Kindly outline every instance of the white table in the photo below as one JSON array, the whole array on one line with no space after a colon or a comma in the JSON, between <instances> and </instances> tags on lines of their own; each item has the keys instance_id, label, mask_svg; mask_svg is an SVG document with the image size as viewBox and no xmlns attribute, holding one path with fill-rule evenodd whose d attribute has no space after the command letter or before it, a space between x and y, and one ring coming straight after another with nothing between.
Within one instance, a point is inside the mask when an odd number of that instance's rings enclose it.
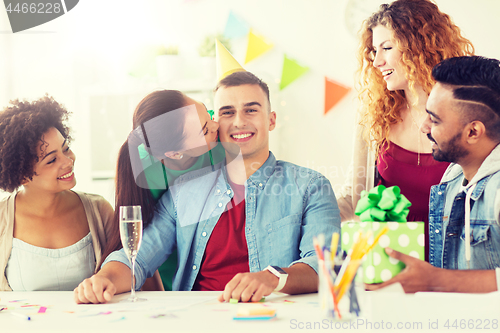
<instances>
[{"instance_id":1,"label":"white table","mask_svg":"<svg viewBox=\"0 0 500 333\"><path fill-rule=\"evenodd\" d=\"M493 329L492 320L500 321L500 293L481 294L419 293L412 295L406 295L396 290L388 290L383 292L368 292L360 294L360 298L364 305L363 317L351 321L337 322L322 317L318 302L318 294L269 296L264 303L244 304L219 303L216 299L220 292L139 292L138 296L149 300L138 305L130 305L117 302L129 296L128 294L116 295L110 304L94 305L75 305L72 292L0 292L0 305L7 305L9 309L0 312L0 333L35 332L198 332L295 332L326 331L361 332L413 331L424 332L499 332L500 328ZM259 307L266 306L277 310L277 317L270 321L238 321L232 319L240 307ZM460 320L473 320L473 329L460 329ZM15 312L32 316L30 321L16 317L8 312ZM41 306L48 308L44 313L37 313ZM456 318L457 329L451 326ZM489 329L486 328L486 320L490 321ZM443 327L448 319L449 328Z\"/></svg>"}]
</instances>

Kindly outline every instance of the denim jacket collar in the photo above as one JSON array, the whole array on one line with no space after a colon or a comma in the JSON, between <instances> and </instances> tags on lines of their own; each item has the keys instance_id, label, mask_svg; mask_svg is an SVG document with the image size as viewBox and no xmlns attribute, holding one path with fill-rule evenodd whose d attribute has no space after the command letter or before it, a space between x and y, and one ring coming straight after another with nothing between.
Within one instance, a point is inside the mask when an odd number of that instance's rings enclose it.
<instances>
[{"instance_id":1,"label":"denim jacket collar","mask_svg":"<svg viewBox=\"0 0 500 333\"><path fill-rule=\"evenodd\" d=\"M276 165L276 158L270 150L269 153L269 157L261 167L248 178L247 184L253 183L255 186L264 187L271 176L274 172Z\"/></svg>"}]
</instances>

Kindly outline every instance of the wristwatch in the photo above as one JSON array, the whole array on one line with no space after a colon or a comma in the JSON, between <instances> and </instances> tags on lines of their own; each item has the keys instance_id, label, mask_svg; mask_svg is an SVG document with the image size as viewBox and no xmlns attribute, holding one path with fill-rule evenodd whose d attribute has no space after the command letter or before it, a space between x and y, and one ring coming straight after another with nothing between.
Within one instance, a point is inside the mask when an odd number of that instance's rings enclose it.
<instances>
[{"instance_id":1,"label":"wristwatch","mask_svg":"<svg viewBox=\"0 0 500 333\"><path fill-rule=\"evenodd\" d=\"M276 287L274 291L277 292L281 291L284 287L286 283L288 277L288 273L287 273L281 268L277 266L274 266L270 265L265 268L265 270L267 270L279 278L279 282L277 287Z\"/></svg>"}]
</instances>

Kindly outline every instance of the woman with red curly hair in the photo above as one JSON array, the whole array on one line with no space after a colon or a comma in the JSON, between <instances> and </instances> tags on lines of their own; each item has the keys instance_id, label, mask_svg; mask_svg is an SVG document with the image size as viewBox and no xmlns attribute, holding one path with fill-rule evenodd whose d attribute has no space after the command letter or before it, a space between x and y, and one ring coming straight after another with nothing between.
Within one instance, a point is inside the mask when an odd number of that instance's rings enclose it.
<instances>
[{"instance_id":1,"label":"woman with red curly hair","mask_svg":"<svg viewBox=\"0 0 500 333\"><path fill-rule=\"evenodd\" d=\"M17 100L0 112L0 189L13 193L0 202L0 291L66 290L71 291L82 281L95 273L112 228L113 208L105 199L98 195L72 191L77 182L74 173L75 154L69 148L70 140L69 129L65 124L68 117L68 111L51 97L46 96L38 100L31 102Z\"/></svg>"},{"instance_id":2,"label":"woman with red curly hair","mask_svg":"<svg viewBox=\"0 0 500 333\"><path fill-rule=\"evenodd\" d=\"M474 48L470 41L463 37L460 30L448 15L440 11L434 3L428 0L398 0L388 4L381 5L378 11L365 21L360 33L361 41L358 54L360 83L359 90L360 109L359 118L359 125L356 133L352 175L352 181L345 187L339 202L342 221L354 219L353 212L362 190L369 190L376 185L382 184L388 187L396 184L412 203L407 221L428 221L428 207L430 187L439 182L448 164L436 161L432 158L430 140L419 130L427 115L425 107L427 99L434 82L431 75L432 68L441 61L447 58L474 54Z\"/></svg>"}]
</instances>

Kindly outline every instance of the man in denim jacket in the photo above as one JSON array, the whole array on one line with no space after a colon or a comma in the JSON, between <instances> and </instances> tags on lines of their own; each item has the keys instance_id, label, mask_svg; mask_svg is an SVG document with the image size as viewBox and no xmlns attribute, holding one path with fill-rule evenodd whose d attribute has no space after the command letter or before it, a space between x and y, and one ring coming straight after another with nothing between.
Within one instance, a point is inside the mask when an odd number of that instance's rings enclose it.
<instances>
[{"instance_id":1,"label":"man in denim jacket","mask_svg":"<svg viewBox=\"0 0 500 333\"><path fill-rule=\"evenodd\" d=\"M313 236L324 234L327 244L333 232L340 232L340 216L334 193L328 180L318 172L276 159L269 149L269 132L275 128L276 114L270 110L269 91L266 84L249 72L236 72L221 80L216 89L215 110L219 124L219 135L226 152L227 163L217 166L215 170L201 170L181 176L160 200L152 224L145 229L142 245L137 257L136 278L138 289L166 259L175 246L178 251L179 265L173 283L173 290L222 290L219 301L228 301L232 298L242 301L257 301L274 291L292 294L315 292L318 286L318 262L313 244ZM99 273L81 283L75 290L75 301L79 303L96 303L109 301L114 294L130 290L130 271L127 257L122 250L110 254Z\"/></svg>"},{"instance_id":2,"label":"man in denim jacket","mask_svg":"<svg viewBox=\"0 0 500 333\"><path fill-rule=\"evenodd\" d=\"M402 254L391 249L386 249L389 255L404 262L407 266L404 271L389 281L377 286L369 286L369 289L376 289L395 282L400 282L406 292L427 291L471 292L488 292L498 290L500 283L500 101L500 61L474 56L447 59L436 66L432 73L437 82L430 94L427 104L428 118L421 129L426 132L432 144L433 156L436 160L452 162L438 185L432 187L430 198L430 219L429 264Z\"/></svg>"}]
</instances>

